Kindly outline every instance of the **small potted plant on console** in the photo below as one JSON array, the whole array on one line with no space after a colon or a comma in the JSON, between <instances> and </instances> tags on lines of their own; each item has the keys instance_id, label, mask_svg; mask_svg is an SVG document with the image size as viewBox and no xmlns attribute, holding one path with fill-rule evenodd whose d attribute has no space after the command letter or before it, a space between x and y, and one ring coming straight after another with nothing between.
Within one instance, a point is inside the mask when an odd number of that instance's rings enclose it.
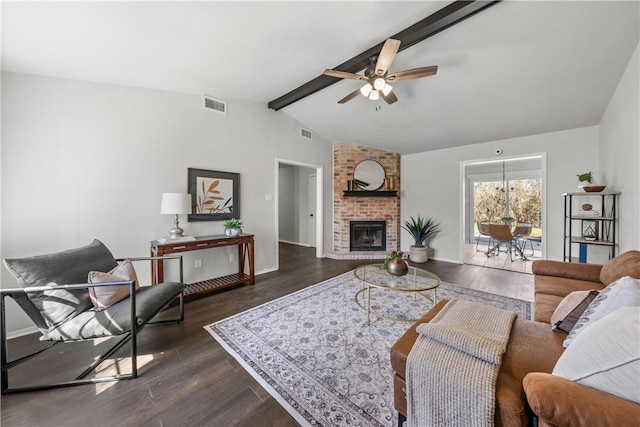
<instances>
[{"instance_id":1,"label":"small potted plant on console","mask_svg":"<svg viewBox=\"0 0 640 427\"><path fill-rule=\"evenodd\" d=\"M234 219L225 220L223 224L225 229L225 234L228 236L235 236L239 235L242 231L242 220L233 218Z\"/></svg>"}]
</instances>

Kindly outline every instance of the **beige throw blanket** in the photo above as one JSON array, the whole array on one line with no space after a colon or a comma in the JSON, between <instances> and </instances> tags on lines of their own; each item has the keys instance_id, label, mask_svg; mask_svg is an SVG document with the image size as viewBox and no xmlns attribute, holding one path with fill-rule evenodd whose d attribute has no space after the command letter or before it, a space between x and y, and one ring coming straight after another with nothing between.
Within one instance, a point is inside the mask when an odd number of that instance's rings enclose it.
<instances>
[{"instance_id":1,"label":"beige throw blanket","mask_svg":"<svg viewBox=\"0 0 640 427\"><path fill-rule=\"evenodd\" d=\"M453 299L429 322L419 325L417 329L419 336L408 356L406 366L408 427L450 427L493 426L495 410L495 387L502 356L507 346L511 328L517 314L513 312L469 301Z\"/></svg>"}]
</instances>

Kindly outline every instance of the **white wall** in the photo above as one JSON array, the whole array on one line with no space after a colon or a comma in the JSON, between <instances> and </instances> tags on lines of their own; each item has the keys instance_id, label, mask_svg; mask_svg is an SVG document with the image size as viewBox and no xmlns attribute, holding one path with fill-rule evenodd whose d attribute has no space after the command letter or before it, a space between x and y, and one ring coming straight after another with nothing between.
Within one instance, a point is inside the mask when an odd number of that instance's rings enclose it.
<instances>
[{"instance_id":1,"label":"white wall","mask_svg":"<svg viewBox=\"0 0 640 427\"><path fill-rule=\"evenodd\" d=\"M620 213L620 238L619 253L633 249L640 249L640 93L639 80L640 72L639 59L640 43L631 58L626 70L604 114L600 124L600 140L601 176L603 184L607 184L612 189L621 191L620 202L622 209Z\"/></svg>"},{"instance_id":2,"label":"white wall","mask_svg":"<svg viewBox=\"0 0 640 427\"><path fill-rule=\"evenodd\" d=\"M547 175L546 179L547 207L547 255L549 259L563 260L563 203L562 192L577 191L577 174L591 170L597 175L599 171L598 126L489 142L467 146L401 156L401 216L403 221L411 215L417 214L432 217L441 223L442 231L429 243L433 251L430 256L435 259L456 262L460 262L460 246L463 239L461 227L462 221L460 173L460 162L496 158L494 152L498 147L503 149L503 157L542 153L547 153ZM401 232L401 248L406 252L412 241L406 231Z\"/></svg>"},{"instance_id":3,"label":"white wall","mask_svg":"<svg viewBox=\"0 0 640 427\"><path fill-rule=\"evenodd\" d=\"M332 170L332 145L316 135L312 142L299 136L300 124L284 114L269 110L266 105L244 101L228 100L228 116L203 108L202 96L9 73L2 73L2 195L1 254L6 258L36 255L89 244L94 237L102 240L116 256L143 256L149 254L149 241L166 234L172 223L172 217L159 214L161 192L187 192L187 167L241 173L241 214L246 232L255 234L257 272L271 271L276 265L276 233L275 202L266 200L266 194L275 194L276 171L274 158L279 157L322 166L328 171ZM235 265L225 256L210 257L204 253L204 269L194 270L192 259L185 260L186 282L231 272ZM186 216L180 219L186 234L204 235L219 234L223 230L221 222L187 222ZM10 331L31 326L12 304L9 308L7 326ZM332 228L331 202L324 204L324 244L331 248ZM331 173L325 173L323 198L330 202L332 193ZM13 277L2 267L2 288L17 286ZM146 267L139 275L142 282L149 277Z\"/></svg>"},{"instance_id":4,"label":"white wall","mask_svg":"<svg viewBox=\"0 0 640 427\"><path fill-rule=\"evenodd\" d=\"M278 201L279 205L278 216L279 226L278 230L279 236L279 240L290 243L296 243L296 229L295 222L297 213L295 206L296 195L295 194L295 176L296 166L286 166L279 169L279 193Z\"/></svg>"}]
</instances>

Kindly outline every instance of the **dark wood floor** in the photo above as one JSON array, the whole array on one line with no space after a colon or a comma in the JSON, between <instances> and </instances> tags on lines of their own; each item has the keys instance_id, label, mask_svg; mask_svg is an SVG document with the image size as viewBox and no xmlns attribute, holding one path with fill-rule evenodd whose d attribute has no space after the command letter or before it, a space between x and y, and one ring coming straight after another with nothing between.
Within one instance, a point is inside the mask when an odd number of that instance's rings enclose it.
<instances>
[{"instance_id":1,"label":"dark wood floor","mask_svg":"<svg viewBox=\"0 0 640 427\"><path fill-rule=\"evenodd\" d=\"M297 426L296 422L202 327L206 325L347 271L363 262L355 260L318 259L314 257L315 249L282 243L280 251L280 271L259 275L254 286L243 285L186 303L186 320L180 324L149 325L139 334L139 378L132 380L5 395L0 400L2 426L161 426ZM24 383L46 377L69 378L69 366L78 367L77 374L105 344L61 344L39 356L10 377ZM429 260L423 267L437 274L445 281L461 285L472 283L479 289L494 283L532 283L532 276L526 274ZM35 334L11 340L12 356L28 353L31 349L42 345ZM160 314L166 316L175 315L177 307ZM121 366L111 365L104 372L111 372Z\"/></svg>"}]
</instances>

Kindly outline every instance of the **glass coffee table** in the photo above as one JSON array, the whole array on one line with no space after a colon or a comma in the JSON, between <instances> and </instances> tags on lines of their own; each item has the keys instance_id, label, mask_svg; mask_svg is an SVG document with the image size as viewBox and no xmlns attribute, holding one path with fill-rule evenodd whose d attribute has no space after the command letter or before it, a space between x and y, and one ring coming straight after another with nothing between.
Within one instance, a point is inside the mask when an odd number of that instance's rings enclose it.
<instances>
[{"instance_id":1,"label":"glass coffee table","mask_svg":"<svg viewBox=\"0 0 640 427\"><path fill-rule=\"evenodd\" d=\"M414 322L420 318L410 319L393 317L371 310L371 294L372 288L401 292L409 292L414 294L414 301L418 295L430 301L435 305L437 301L437 287L441 284L441 279L436 275L428 271L416 267L410 266L407 274L403 276L395 276L380 268L381 264L368 264L357 267L354 271L355 278L361 282L362 288L355 295L355 301L360 308L367 312L367 324L370 324L370 319L371 313L389 320L408 322ZM425 294L426 291L432 291L430 295Z\"/></svg>"}]
</instances>

